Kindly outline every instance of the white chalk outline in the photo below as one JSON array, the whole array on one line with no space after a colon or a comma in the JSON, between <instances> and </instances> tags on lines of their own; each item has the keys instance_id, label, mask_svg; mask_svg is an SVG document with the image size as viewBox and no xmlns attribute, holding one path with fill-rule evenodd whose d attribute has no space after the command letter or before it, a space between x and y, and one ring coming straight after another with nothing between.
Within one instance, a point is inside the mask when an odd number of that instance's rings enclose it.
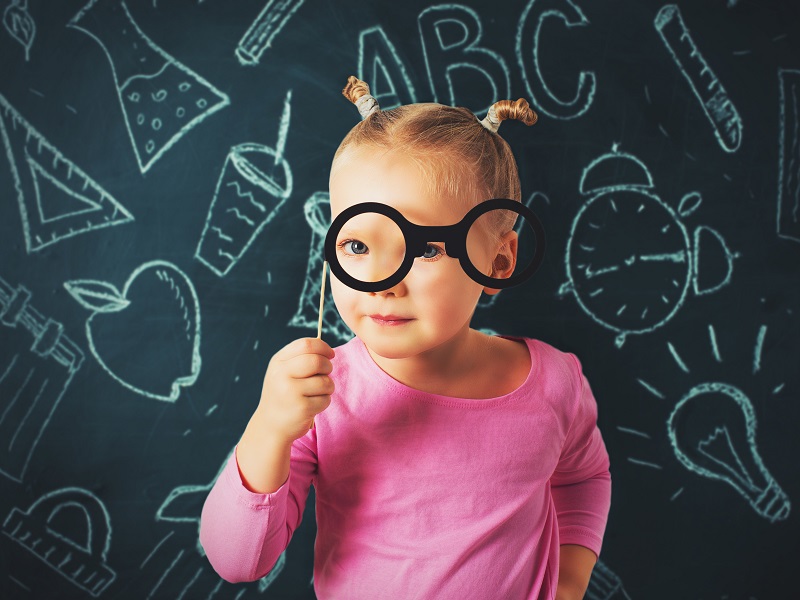
<instances>
[{"instance_id":1,"label":"white chalk outline","mask_svg":"<svg viewBox=\"0 0 800 600\"><path fill-rule=\"evenodd\" d=\"M677 212L649 190L654 186L652 176L644 163L633 155L619 150L618 145L614 144L611 151L596 158L584 169L578 187L582 195L594 195L580 208L573 221L567 243L565 258L567 280L557 292L559 297L572 292L583 311L596 323L617 333L615 344L618 348L622 346L627 335L649 333L669 322L683 305L691 283L696 295L710 294L729 284L732 276L733 260L741 255L729 250L722 235L707 226L697 226L692 241L682 220L695 212L703 199L698 192L692 192L684 196ZM576 262L576 252L591 253L596 249L586 247L576 240L576 234L589 207L598 202L610 203L610 214L617 211L613 198L614 192L631 192L639 195L643 203L639 209L640 213L645 207L645 202L665 213L669 227L677 231L681 246L679 250L656 255L638 256L634 252L627 267L636 262L646 261L681 263L685 266L681 281L673 280L674 290L664 288L661 298L665 304L672 305L666 315L657 319L647 317L648 308L641 314L642 326L636 329L624 328L613 323L613 318L602 317L589 307L588 302L582 295L593 297L606 292L603 287L589 289L577 282L576 273L584 272L586 280L619 270L619 266L600 268L591 273L591 263ZM716 286L702 289L698 281L698 267L701 235L709 232L720 245L728 261L728 270L725 276ZM633 165L635 175L640 176L639 182L619 184L600 184L588 183L593 169L610 160L624 160ZM627 304L623 304L617 311L616 317L626 309ZM601 227L588 222L588 226L593 229ZM662 228L661 233L670 230Z\"/></svg>"},{"instance_id":2,"label":"white chalk outline","mask_svg":"<svg viewBox=\"0 0 800 600\"><path fill-rule=\"evenodd\" d=\"M146 173L155 162L187 133L206 118L230 104L229 97L199 75L167 53L152 41L137 25L123 0L91 0L68 22L66 26L82 31L98 43L108 59L126 127L141 173ZM156 151L143 163L130 120L134 116L128 114L128 108L123 99L123 89L132 80L136 78L150 79L158 76L170 64L184 73L196 83L203 87L213 96L218 98L217 103L211 104L203 97L195 103L202 111L182 126ZM87 12L99 2L107 2L113 1L119 4L134 32L139 36L142 43L142 50L147 47L164 60L164 64L156 73L133 75L120 85L115 64L104 42L96 35L78 23ZM151 123L153 129L160 129L163 125L161 118L155 118L159 124L157 128ZM188 83L186 89L181 91L188 91L192 86ZM162 102L165 96L155 99ZM183 116L176 114L179 119ZM198 105L202 101L204 106Z\"/></svg>"},{"instance_id":3,"label":"white chalk outline","mask_svg":"<svg viewBox=\"0 0 800 600\"><path fill-rule=\"evenodd\" d=\"M82 170L69 160L40 133L0 94L0 133L12 176L19 206L27 253L34 252L63 240L91 231L134 221L134 217L123 206ZM58 190L83 204L86 208L64 213L56 217L47 218L43 209L39 181L40 176ZM31 154L31 150L40 156L45 150L52 155L49 170L44 161L37 161ZM65 182L73 178L80 179L80 192ZM83 192L90 192L98 196L94 199L90 198ZM66 169L66 173L59 175L59 169ZM20 168L24 161L28 169ZM21 144L21 149L14 149Z\"/></svg>"},{"instance_id":4,"label":"white chalk outline","mask_svg":"<svg viewBox=\"0 0 800 600\"><path fill-rule=\"evenodd\" d=\"M36 24L27 9L28 0L11 0L11 4L6 7L3 14L3 24L7 32L18 42L25 48L25 62L29 61L30 49L36 36ZM23 14L13 14L14 12Z\"/></svg>"},{"instance_id":5,"label":"white chalk outline","mask_svg":"<svg viewBox=\"0 0 800 600\"><path fill-rule=\"evenodd\" d=\"M94 313L86 321L85 328L89 349L103 370L123 386L146 397L174 403L179 398L181 387L188 387L194 384L201 370L200 342L201 338L201 323L199 301L193 284L187 275L172 263L161 260L154 260L142 264L130 274L121 292L111 283L95 280L76 280L64 282L64 287L77 302ZM91 323L95 315L122 311L130 304L127 298L129 288L140 274L149 269L156 269L156 276L171 287L180 302L186 327L187 339L192 343L191 374L180 377L172 382L169 396L142 389L118 376L105 362L96 348L91 329ZM188 303L170 274L174 274L182 279L191 298Z\"/></svg>"},{"instance_id":6,"label":"white chalk outline","mask_svg":"<svg viewBox=\"0 0 800 600\"><path fill-rule=\"evenodd\" d=\"M724 151L731 153L736 152L741 144L743 132L743 123L735 106L716 75L712 71L697 48L683 19L678 5L672 4L663 6L655 17L654 25L682 75L686 79L713 129L715 137ZM704 78L710 79L706 84Z\"/></svg>"},{"instance_id":7,"label":"white chalk outline","mask_svg":"<svg viewBox=\"0 0 800 600\"><path fill-rule=\"evenodd\" d=\"M454 105L461 104L457 101L450 72L456 69L463 68L475 70L482 74L489 82L493 90L492 97L486 106L479 109L473 109L475 113L485 112L497 99L511 97L510 73L504 58L499 53L476 45L481 41L483 30L481 19L476 11L466 6L458 4L439 4L425 9L417 17L419 32L428 79L434 101ZM449 97L447 101L441 99L443 90L437 89L436 78L431 67L426 39L431 30L436 37L439 50L446 52L462 48L464 61L449 63L444 72ZM498 84L490 72L476 62L470 62L468 58L477 56L490 57L504 74L504 91L498 90ZM448 22L456 23L463 28L464 38L458 42L446 45L441 37L439 26ZM474 26L472 30L461 17L466 15ZM431 29L426 28L428 19L433 19ZM437 18L432 13L443 13L442 18ZM473 40L469 40L470 31L474 33Z\"/></svg>"},{"instance_id":8,"label":"white chalk outline","mask_svg":"<svg viewBox=\"0 0 800 600\"><path fill-rule=\"evenodd\" d=\"M285 26L294 13L302 6L305 0L269 0L262 10L252 23L239 42L235 51L236 56L240 64L244 66L252 66L258 64L264 51L272 45L272 41L275 37Z\"/></svg>"},{"instance_id":9,"label":"white chalk outline","mask_svg":"<svg viewBox=\"0 0 800 600\"><path fill-rule=\"evenodd\" d=\"M258 143L244 143L233 146L230 150L221 171L194 257L220 277L225 276L242 258L264 228L274 219L293 191L293 179L291 167L284 157L284 152L289 130L291 111L292 90L290 89L285 98L283 111L279 122L277 143L274 149ZM214 212L223 182L225 187L235 186L237 195L248 200L243 206L227 208L225 212L233 214L235 219L242 221L252 230L246 243L237 250L236 245L228 251L223 247L236 241L233 237L226 234L222 227L221 215L216 215L218 224L212 224ZM242 156L247 153L259 153L274 157L274 168L280 167L283 171L285 182L284 188L272 184L272 178ZM277 202L271 209L256 200L251 192L243 193L233 174L238 174L255 186L262 189L269 195L269 199L277 198ZM213 241L208 243L218 252L202 251L209 233L214 234L208 238ZM224 183L226 177L233 180ZM254 208L255 212L246 211Z\"/></svg>"},{"instance_id":10,"label":"white chalk outline","mask_svg":"<svg viewBox=\"0 0 800 600\"><path fill-rule=\"evenodd\" d=\"M757 514L773 523L788 518L791 504L788 497L765 467L756 447L756 418L752 404L742 391L729 384L717 382L705 382L695 386L680 399L667 420L667 431L671 445L680 463L689 470L707 478L726 482L745 498ZM702 395L711 393L720 394L732 400L743 415L746 429L745 440L731 439L729 429L724 419L719 423L709 423L709 435L704 439L684 440L676 430L678 420L684 413L695 414L698 408L691 405L703 402ZM742 451L747 451L758 470L758 474L749 472L741 457ZM757 481L753 476L760 475L763 481ZM709 410L704 412L705 416L710 416ZM725 456L720 456L720 449Z\"/></svg>"},{"instance_id":11,"label":"white chalk outline","mask_svg":"<svg viewBox=\"0 0 800 600\"><path fill-rule=\"evenodd\" d=\"M570 101L562 101L552 92L542 74L539 62L539 38L542 27L547 18L557 18L563 21L568 29L589 25L589 21L579 7L570 0L530 0L521 14L516 36L516 53L525 87L536 110L554 119L568 120L576 118L587 112L592 104L597 85L595 73L591 71L580 71L577 88L574 98ZM531 57L533 72L533 82L529 76L526 61L527 57ZM535 15L535 22L531 22ZM533 31L529 30L532 25Z\"/></svg>"},{"instance_id":12,"label":"white chalk outline","mask_svg":"<svg viewBox=\"0 0 800 600\"><path fill-rule=\"evenodd\" d=\"M35 432L33 440L17 474L10 473L10 469L0 468L0 473L17 482L22 481L33 453L39 441L63 396L70 384L74 375L81 367L85 358L83 353L77 345L63 333L63 325L45 317L30 304L31 292L21 284L16 291L0 276L0 325L14 327L18 325L32 334L35 340L29 350L44 359L51 358L66 369L66 374L51 403L50 410ZM25 417L19 424L9 443L9 451L38 404L39 396L51 380L48 376L42 383L37 396L31 404ZM13 369L17 354L0 376L0 383ZM20 394L32 376L31 371L18 392ZM17 313L13 315L7 314L12 306ZM10 404L5 407L3 415L9 410Z\"/></svg>"},{"instance_id":13,"label":"white chalk outline","mask_svg":"<svg viewBox=\"0 0 800 600\"><path fill-rule=\"evenodd\" d=\"M93 493L83 488L65 487L42 495L25 511L14 507L4 521L2 533L17 543L71 583L97 598L116 580L116 574L107 564L112 534L110 515L102 501ZM49 527L49 523L57 513L66 508L77 508L83 511L87 525L87 539L85 545L66 537ZM79 565L75 572L67 574L66 569L75 559L75 554L91 557L98 565L85 576L86 562L79 561ZM48 551L43 550L48 544L45 534L70 548L57 565L49 561L62 557L51 558L51 553L61 550L51 542ZM34 525L41 527L41 532L26 526L32 518L40 518L43 522L34 521Z\"/></svg>"},{"instance_id":14,"label":"white chalk outline","mask_svg":"<svg viewBox=\"0 0 800 600\"><path fill-rule=\"evenodd\" d=\"M586 600L630 600L630 597L624 588L621 580L618 575L611 570L602 560L598 560L593 568L589 584L586 593Z\"/></svg>"},{"instance_id":15,"label":"white chalk outline","mask_svg":"<svg viewBox=\"0 0 800 600\"><path fill-rule=\"evenodd\" d=\"M777 214L776 219L777 235L782 238L800 242L800 102L797 94L800 89L800 70L778 68L779 91L778 174ZM791 215L784 218L783 206L785 201ZM794 122L790 132L787 128L787 115ZM787 82L790 77L795 80L788 85L791 90L791 97L787 94ZM793 227L796 233L789 233Z\"/></svg>"},{"instance_id":16,"label":"white chalk outline","mask_svg":"<svg viewBox=\"0 0 800 600\"><path fill-rule=\"evenodd\" d=\"M405 65L399 54L380 25L361 30L359 37L358 74L360 79L369 82L370 92L378 101L384 111L405 104L416 103L416 93L412 82ZM391 89L387 92L383 92L376 86L378 69L382 72ZM399 94L393 75L398 77L402 81L406 94ZM382 59L383 53L387 56L387 62Z\"/></svg>"}]
</instances>

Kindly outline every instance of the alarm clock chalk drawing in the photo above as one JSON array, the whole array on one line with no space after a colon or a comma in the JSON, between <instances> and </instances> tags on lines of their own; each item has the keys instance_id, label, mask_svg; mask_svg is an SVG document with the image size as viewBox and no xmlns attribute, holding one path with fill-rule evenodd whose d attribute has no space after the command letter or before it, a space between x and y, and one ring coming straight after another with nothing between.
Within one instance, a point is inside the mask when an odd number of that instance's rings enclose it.
<instances>
[{"instance_id":1,"label":"alarm clock chalk drawing","mask_svg":"<svg viewBox=\"0 0 800 600\"><path fill-rule=\"evenodd\" d=\"M582 195L593 195L579 210L572 224L565 257L568 280L559 289L559 297L572 292L583 310L597 323L617 333L614 345L621 347L627 335L648 333L667 323L682 306L692 286L695 295L705 295L718 290L730 281L734 259L740 255L729 251L722 236L709 227L698 226L691 238L682 220L691 215L703 201L697 192L686 194L676 211L651 191L654 186L652 177L646 166L635 156L619 151L615 143L611 152L595 159L584 170L578 187ZM714 286L702 287L698 280L699 250L706 239L714 239L719 244L726 259L726 273ZM599 183L604 174L621 173L623 169L634 174L624 183Z\"/></svg>"}]
</instances>

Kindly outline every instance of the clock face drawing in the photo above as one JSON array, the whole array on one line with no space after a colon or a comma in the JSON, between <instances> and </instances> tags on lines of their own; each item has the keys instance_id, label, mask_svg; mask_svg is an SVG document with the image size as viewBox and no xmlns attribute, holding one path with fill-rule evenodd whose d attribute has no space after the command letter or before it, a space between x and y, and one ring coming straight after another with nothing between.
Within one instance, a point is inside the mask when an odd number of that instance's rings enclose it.
<instances>
[{"instance_id":1,"label":"clock face drawing","mask_svg":"<svg viewBox=\"0 0 800 600\"><path fill-rule=\"evenodd\" d=\"M687 231L674 210L641 186L629 185L603 189L583 206L574 220L568 243L566 263L569 280L579 304L592 318L604 326L620 333L644 333L661 325L670 319L682 304L687 293L693 272L691 244Z\"/></svg>"}]
</instances>

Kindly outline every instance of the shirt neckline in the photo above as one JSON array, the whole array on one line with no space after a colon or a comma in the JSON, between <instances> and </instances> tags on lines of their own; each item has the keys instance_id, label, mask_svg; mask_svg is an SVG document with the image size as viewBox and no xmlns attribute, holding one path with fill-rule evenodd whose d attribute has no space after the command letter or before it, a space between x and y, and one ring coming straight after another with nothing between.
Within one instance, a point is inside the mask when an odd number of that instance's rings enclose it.
<instances>
[{"instance_id":1,"label":"shirt neckline","mask_svg":"<svg viewBox=\"0 0 800 600\"><path fill-rule=\"evenodd\" d=\"M525 381L516 389L506 394L492 398L463 398L438 394L422 391L404 384L395 379L380 368L369 353L363 341L357 337L352 340L356 351L369 370L371 381L393 393L404 397L429 403L445 406L476 409L491 407L529 397L531 387L538 378L540 368L539 351L533 339L519 336L497 335L503 338L524 341L529 351L531 366Z\"/></svg>"}]
</instances>

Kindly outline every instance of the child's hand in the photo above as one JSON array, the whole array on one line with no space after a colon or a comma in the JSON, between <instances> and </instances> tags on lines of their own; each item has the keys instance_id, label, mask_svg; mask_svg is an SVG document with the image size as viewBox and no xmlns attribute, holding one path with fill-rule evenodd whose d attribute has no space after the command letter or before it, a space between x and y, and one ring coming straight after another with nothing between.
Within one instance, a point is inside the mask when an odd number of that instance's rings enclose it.
<instances>
[{"instance_id":1,"label":"child's hand","mask_svg":"<svg viewBox=\"0 0 800 600\"><path fill-rule=\"evenodd\" d=\"M306 434L313 422L315 415L323 411L329 406L335 385L329 376L333 368L331 360L334 356L334 350L323 340L314 338L300 338L288 344L276 353L270 361L265 375L258 412L262 415L264 426L279 440L290 443Z\"/></svg>"}]
</instances>

